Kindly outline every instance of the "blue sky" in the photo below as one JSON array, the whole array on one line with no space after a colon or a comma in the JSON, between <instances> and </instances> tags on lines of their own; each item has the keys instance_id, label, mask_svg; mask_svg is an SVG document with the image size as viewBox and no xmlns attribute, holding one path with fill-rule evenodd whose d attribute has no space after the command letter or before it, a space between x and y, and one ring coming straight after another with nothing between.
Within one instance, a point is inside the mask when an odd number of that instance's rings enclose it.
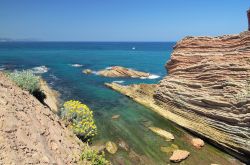
<instances>
[{"instance_id":1,"label":"blue sky","mask_svg":"<svg viewBox=\"0 0 250 165\"><path fill-rule=\"evenodd\" d=\"M187 35L216 35L238 33L247 29L247 24L246 11L250 6L250 0L0 0L0 37L6 37L16 39L37 39L47 41L176 41Z\"/></svg>"}]
</instances>

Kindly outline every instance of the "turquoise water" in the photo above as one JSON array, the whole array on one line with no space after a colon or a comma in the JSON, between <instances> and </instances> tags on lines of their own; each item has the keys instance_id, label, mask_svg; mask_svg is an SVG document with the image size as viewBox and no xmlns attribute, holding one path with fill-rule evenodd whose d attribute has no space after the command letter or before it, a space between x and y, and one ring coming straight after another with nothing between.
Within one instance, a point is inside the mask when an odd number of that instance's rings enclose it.
<instances>
[{"instance_id":1,"label":"turquoise water","mask_svg":"<svg viewBox=\"0 0 250 165\"><path fill-rule=\"evenodd\" d=\"M154 113L150 110L136 103L122 95L105 87L103 83L115 81L123 81L123 84L140 83L157 83L161 78L167 74L164 65L169 58L175 43L100 43L94 42L90 43L84 42L38 42L30 43L21 42L17 43L0 43L0 70L19 70L36 68L36 72L44 72L41 76L55 89L60 92L62 102L72 99L80 100L93 109L98 129L98 136L93 140L93 145L103 144L107 141L111 140L118 144L119 141L124 141L129 147L129 152L119 148L118 152L114 155L107 154L107 157L115 164L144 164L155 165L168 164L170 155L160 151L160 146L169 146L173 143L178 145L181 149L185 149L191 152L191 156L181 164L208 164L212 163L231 164L228 160L228 156L210 145L206 145L202 150L197 150L193 148L187 140L188 133L174 124L166 120ZM95 75L86 75L82 73L83 69L99 70L114 65L119 65L151 73L159 76L159 78L151 79L106 78ZM148 126L156 126L167 130L173 133L176 138L174 142L167 142L155 134L148 130ZM111 120L112 115L121 115L118 120ZM73 67L72 64L80 64L80 67ZM41 66L45 66L42 71Z\"/></svg>"}]
</instances>

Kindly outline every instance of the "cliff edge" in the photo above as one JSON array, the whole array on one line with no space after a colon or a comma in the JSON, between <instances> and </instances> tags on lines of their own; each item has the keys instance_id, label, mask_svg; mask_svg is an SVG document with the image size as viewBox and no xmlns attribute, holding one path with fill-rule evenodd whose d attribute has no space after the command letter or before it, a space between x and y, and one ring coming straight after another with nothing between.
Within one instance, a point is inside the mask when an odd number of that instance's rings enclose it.
<instances>
[{"instance_id":1,"label":"cliff edge","mask_svg":"<svg viewBox=\"0 0 250 165\"><path fill-rule=\"evenodd\" d=\"M176 44L170 60L166 65L169 75L164 78L159 84L155 92L154 97L155 101L162 106L172 104L176 109L168 109L168 111L183 117L194 123L192 130L214 140L222 145L241 153L250 154L250 32L244 32L238 35L227 35L219 37L189 37L185 38ZM196 126L198 123L202 125L200 128Z\"/></svg>"},{"instance_id":2,"label":"cliff edge","mask_svg":"<svg viewBox=\"0 0 250 165\"><path fill-rule=\"evenodd\" d=\"M159 84L151 85L142 84L138 85L123 86L118 84L105 84L108 86L132 98L136 101L149 107L161 115L171 120L179 125L207 138L225 148L235 152L240 155L243 160L248 161L250 153L250 31L234 35L228 35L217 37L187 37L176 44L170 60L166 63L166 68L169 74L160 81Z\"/></svg>"},{"instance_id":3,"label":"cliff edge","mask_svg":"<svg viewBox=\"0 0 250 165\"><path fill-rule=\"evenodd\" d=\"M79 162L80 157L84 144L69 130L68 130L55 114L47 107L43 105L34 97L27 92L22 90L9 80L4 74L0 72L0 150L1 148L0 157L0 164L75 164Z\"/></svg>"}]
</instances>

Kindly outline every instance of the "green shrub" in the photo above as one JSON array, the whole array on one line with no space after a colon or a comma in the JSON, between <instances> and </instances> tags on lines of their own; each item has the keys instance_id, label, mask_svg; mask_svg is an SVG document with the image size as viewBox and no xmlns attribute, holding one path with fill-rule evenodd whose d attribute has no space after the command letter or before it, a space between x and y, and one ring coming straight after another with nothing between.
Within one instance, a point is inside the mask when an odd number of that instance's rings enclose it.
<instances>
[{"instance_id":1,"label":"green shrub","mask_svg":"<svg viewBox=\"0 0 250 165\"><path fill-rule=\"evenodd\" d=\"M70 122L70 126L73 130L76 135L84 141L90 141L92 137L96 135L97 133L97 128L94 121L93 116L93 112L84 104L78 101L72 100L71 100L64 103L63 108L64 111L62 115L63 115L63 118Z\"/></svg>"},{"instance_id":2,"label":"green shrub","mask_svg":"<svg viewBox=\"0 0 250 165\"><path fill-rule=\"evenodd\" d=\"M111 165L110 162L105 159L105 157L104 152L103 152L99 154L97 154L99 153L95 150L90 149L87 145L83 151L81 156L81 160L86 160L90 162L91 162L92 165Z\"/></svg>"},{"instance_id":3,"label":"green shrub","mask_svg":"<svg viewBox=\"0 0 250 165\"><path fill-rule=\"evenodd\" d=\"M15 71L17 72L9 73L7 74L10 79L14 82L21 88L24 90L26 90L33 94L34 92L39 90L40 86L39 80L39 76L35 76L31 71Z\"/></svg>"}]
</instances>

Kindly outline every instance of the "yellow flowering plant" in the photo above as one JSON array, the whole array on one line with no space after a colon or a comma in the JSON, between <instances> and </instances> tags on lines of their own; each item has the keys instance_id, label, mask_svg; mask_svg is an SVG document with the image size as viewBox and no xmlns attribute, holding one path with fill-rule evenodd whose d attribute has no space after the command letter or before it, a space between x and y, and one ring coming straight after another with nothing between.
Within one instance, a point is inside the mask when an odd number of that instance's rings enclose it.
<instances>
[{"instance_id":1,"label":"yellow flowering plant","mask_svg":"<svg viewBox=\"0 0 250 165\"><path fill-rule=\"evenodd\" d=\"M88 106L84 104L79 101L74 100L70 100L70 101L65 102L63 106L64 107L64 111L63 118L70 122L70 126L73 130L76 135L84 141L90 141L92 137L94 137L97 133L97 128L94 121L93 117L93 113Z\"/></svg>"}]
</instances>

